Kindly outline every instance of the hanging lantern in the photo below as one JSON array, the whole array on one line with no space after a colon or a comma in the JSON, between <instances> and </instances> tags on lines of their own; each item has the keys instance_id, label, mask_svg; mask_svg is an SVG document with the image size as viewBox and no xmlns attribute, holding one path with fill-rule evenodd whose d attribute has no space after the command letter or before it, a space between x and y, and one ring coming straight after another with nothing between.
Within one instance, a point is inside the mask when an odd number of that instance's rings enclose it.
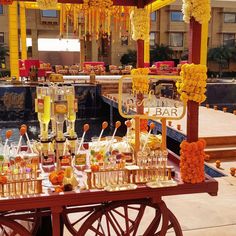
<instances>
[{"instance_id":1,"label":"hanging lantern","mask_svg":"<svg viewBox=\"0 0 236 236\"><path fill-rule=\"evenodd\" d=\"M45 9L43 10L50 9L56 9L57 7L58 1L56 0L37 0L37 2L39 9Z\"/></svg>"},{"instance_id":2,"label":"hanging lantern","mask_svg":"<svg viewBox=\"0 0 236 236\"><path fill-rule=\"evenodd\" d=\"M0 0L0 4L3 5L11 5L13 2L13 0Z\"/></svg>"}]
</instances>

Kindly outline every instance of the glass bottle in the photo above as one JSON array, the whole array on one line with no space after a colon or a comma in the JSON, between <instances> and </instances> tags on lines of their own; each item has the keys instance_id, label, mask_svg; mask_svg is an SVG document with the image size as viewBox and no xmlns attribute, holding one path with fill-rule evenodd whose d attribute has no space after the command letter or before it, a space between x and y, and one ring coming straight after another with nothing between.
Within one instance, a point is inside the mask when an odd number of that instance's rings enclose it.
<instances>
[{"instance_id":1,"label":"glass bottle","mask_svg":"<svg viewBox=\"0 0 236 236\"><path fill-rule=\"evenodd\" d=\"M67 135L72 138L75 137L76 137L75 128L76 113L77 109L77 102L75 98L75 93L74 88L72 85L68 84L65 87L65 92L68 106L67 115Z\"/></svg>"},{"instance_id":2,"label":"glass bottle","mask_svg":"<svg viewBox=\"0 0 236 236\"><path fill-rule=\"evenodd\" d=\"M132 146L128 137L125 137L123 138L124 142L123 140L122 152L121 152L124 157L123 160L126 160L124 161L128 164L133 164L134 162L134 150Z\"/></svg>"}]
</instances>

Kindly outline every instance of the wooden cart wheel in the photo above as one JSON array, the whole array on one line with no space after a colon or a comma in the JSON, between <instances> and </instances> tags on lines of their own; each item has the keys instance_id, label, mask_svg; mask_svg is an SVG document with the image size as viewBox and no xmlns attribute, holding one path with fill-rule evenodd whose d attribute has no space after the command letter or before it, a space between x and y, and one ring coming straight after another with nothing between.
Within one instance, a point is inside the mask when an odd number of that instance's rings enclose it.
<instances>
[{"instance_id":1,"label":"wooden cart wheel","mask_svg":"<svg viewBox=\"0 0 236 236\"><path fill-rule=\"evenodd\" d=\"M23 226L18 223L17 222L5 217L0 216L0 235L3 236L31 236L32 234L27 231Z\"/></svg>"},{"instance_id":2,"label":"wooden cart wheel","mask_svg":"<svg viewBox=\"0 0 236 236\"><path fill-rule=\"evenodd\" d=\"M182 230L180 225L177 219L173 213L168 209L169 218L169 222L167 231L171 229L173 229L176 236L183 236ZM152 236L160 236L161 232L159 231L157 232Z\"/></svg>"},{"instance_id":3,"label":"wooden cart wheel","mask_svg":"<svg viewBox=\"0 0 236 236\"><path fill-rule=\"evenodd\" d=\"M40 224L41 217L38 209L34 209L36 210L22 211L24 212L18 211L11 211L1 212L0 214L0 218L5 220L6 221L10 220L11 221L16 223L25 229L31 235L36 235L38 228ZM3 231L0 231L0 235L2 235L1 232ZM1 220L0 222L1 224ZM3 235L5 235L4 233ZM7 233L6 235L8 235Z\"/></svg>"},{"instance_id":4,"label":"wooden cart wheel","mask_svg":"<svg viewBox=\"0 0 236 236\"><path fill-rule=\"evenodd\" d=\"M74 235L82 236L86 235L90 236L94 235L99 236L122 236L120 235L130 236L141 235L146 236L155 235L162 236L166 235L167 230L173 228L177 236L182 236L181 229L179 226L178 222L172 213L168 209L163 201L157 203L153 203L148 199L138 199L136 200L119 201L115 202L105 203L101 205L91 212L87 218L79 228L76 228L76 220L70 221L65 222L66 225L70 232ZM71 219L71 217L67 217L67 220Z\"/></svg>"}]
</instances>

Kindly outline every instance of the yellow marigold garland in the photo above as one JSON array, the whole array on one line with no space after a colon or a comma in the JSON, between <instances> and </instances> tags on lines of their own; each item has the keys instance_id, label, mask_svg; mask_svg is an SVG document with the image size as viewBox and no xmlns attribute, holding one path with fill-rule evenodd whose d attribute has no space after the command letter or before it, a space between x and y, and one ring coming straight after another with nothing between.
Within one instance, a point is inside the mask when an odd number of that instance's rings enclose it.
<instances>
[{"instance_id":1,"label":"yellow marigold garland","mask_svg":"<svg viewBox=\"0 0 236 236\"><path fill-rule=\"evenodd\" d=\"M180 74L182 78L176 82L177 91L181 94L180 99L185 102L189 100L195 101L196 102L201 103L206 100L205 91L206 93L207 68L205 65L185 64L183 65L182 65Z\"/></svg>"},{"instance_id":2,"label":"yellow marigold garland","mask_svg":"<svg viewBox=\"0 0 236 236\"><path fill-rule=\"evenodd\" d=\"M132 79L132 89L133 93L139 93L139 92L144 94L148 94L149 90L149 82L148 78L149 68L138 68L136 69L132 69L131 71L131 75L135 76Z\"/></svg>"},{"instance_id":3,"label":"yellow marigold garland","mask_svg":"<svg viewBox=\"0 0 236 236\"><path fill-rule=\"evenodd\" d=\"M98 8L101 9L107 9L111 7L112 7L113 3L113 1L111 0L84 0L83 7L87 9L87 8L92 7Z\"/></svg>"},{"instance_id":4,"label":"yellow marigold garland","mask_svg":"<svg viewBox=\"0 0 236 236\"><path fill-rule=\"evenodd\" d=\"M56 0L37 0L37 2L39 9L46 9L44 10L49 9L56 9L57 7L58 1Z\"/></svg>"},{"instance_id":5,"label":"yellow marigold garland","mask_svg":"<svg viewBox=\"0 0 236 236\"><path fill-rule=\"evenodd\" d=\"M194 17L196 21L197 21L201 24L210 20L211 16L211 9L210 0L183 0L182 11L184 15L184 17L183 18L186 23L189 23L191 17Z\"/></svg>"},{"instance_id":6,"label":"yellow marigold garland","mask_svg":"<svg viewBox=\"0 0 236 236\"><path fill-rule=\"evenodd\" d=\"M204 160L206 156L204 149L206 145L205 139L201 139L196 142L194 142L190 143L184 140L180 145L181 150L180 151L180 173L182 180L186 183L193 183L191 184L203 182L205 180L204 167Z\"/></svg>"},{"instance_id":7,"label":"yellow marigold garland","mask_svg":"<svg viewBox=\"0 0 236 236\"><path fill-rule=\"evenodd\" d=\"M141 39L142 40L148 40L149 38L149 26L150 18L148 9L144 8L133 8L135 9L131 11L130 17L132 29L132 39L135 40Z\"/></svg>"}]
</instances>

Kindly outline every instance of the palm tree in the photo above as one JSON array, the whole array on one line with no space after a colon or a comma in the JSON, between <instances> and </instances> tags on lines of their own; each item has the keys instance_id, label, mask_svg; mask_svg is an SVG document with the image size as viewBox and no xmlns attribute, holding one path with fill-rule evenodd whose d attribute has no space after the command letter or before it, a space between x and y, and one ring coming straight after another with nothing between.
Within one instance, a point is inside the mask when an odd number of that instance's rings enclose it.
<instances>
[{"instance_id":1,"label":"palm tree","mask_svg":"<svg viewBox=\"0 0 236 236\"><path fill-rule=\"evenodd\" d=\"M219 46L221 47L211 48L208 52L208 61L210 61L218 63L219 67L219 72L221 78L223 68L228 66L231 60L233 60L235 56L234 57L234 53L235 49L232 48L227 46Z\"/></svg>"},{"instance_id":2,"label":"palm tree","mask_svg":"<svg viewBox=\"0 0 236 236\"><path fill-rule=\"evenodd\" d=\"M182 52L181 56L181 60L188 60L189 54L189 53L188 49L186 49Z\"/></svg>"},{"instance_id":3,"label":"palm tree","mask_svg":"<svg viewBox=\"0 0 236 236\"><path fill-rule=\"evenodd\" d=\"M0 44L0 59L5 59L6 55L7 56L9 51L6 45L1 43Z\"/></svg>"},{"instance_id":4,"label":"palm tree","mask_svg":"<svg viewBox=\"0 0 236 236\"><path fill-rule=\"evenodd\" d=\"M151 64L154 62L158 61L162 61L169 60L171 59L173 54L173 50L167 45L162 44L158 45L156 44L153 49L150 50L150 60Z\"/></svg>"},{"instance_id":5,"label":"palm tree","mask_svg":"<svg viewBox=\"0 0 236 236\"><path fill-rule=\"evenodd\" d=\"M133 65L131 66L136 67L137 57L137 51L135 50L130 50L129 48L128 52L122 55L120 61L122 65Z\"/></svg>"},{"instance_id":6,"label":"palm tree","mask_svg":"<svg viewBox=\"0 0 236 236\"><path fill-rule=\"evenodd\" d=\"M235 62L236 62L236 44L234 48L233 46L231 49L232 56L231 60Z\"/></svg>"},{"instance_id":7,"label":"palm tree","mask_svg":"<svg viewBox=\"0 0 236 236\"><path fill-rule=\"evenodd\" d=\"M9 52L8 47L4 44L0 43L0 69L4 64L5 66L5 57L10 54L7 53Z\"/></svg>"}]
</instances>

